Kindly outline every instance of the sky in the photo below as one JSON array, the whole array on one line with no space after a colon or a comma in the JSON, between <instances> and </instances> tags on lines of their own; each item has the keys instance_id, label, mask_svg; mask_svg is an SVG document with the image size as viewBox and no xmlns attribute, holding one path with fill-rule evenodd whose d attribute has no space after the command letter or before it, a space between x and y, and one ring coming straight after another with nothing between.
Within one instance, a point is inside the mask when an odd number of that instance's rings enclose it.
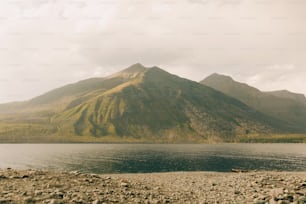
<instances>
[{"instance_id":1,"label":"sky","mask_svg":"<svg viewBox=\"0 0 306 204\"><path fill-rule=\"evenodd\" d=\"M29 0L25 1L7 0L0 0L0 103L15 101L26 100L58 87L84 79L94 77L104 77L138 62L146 66L157 66L169 72L192 80L199 81L213 73L228 74L236 80L252 85L264 91L285 89L295 92L306 94L306 0L121 0Z\"/></svg>"}]
</instances>

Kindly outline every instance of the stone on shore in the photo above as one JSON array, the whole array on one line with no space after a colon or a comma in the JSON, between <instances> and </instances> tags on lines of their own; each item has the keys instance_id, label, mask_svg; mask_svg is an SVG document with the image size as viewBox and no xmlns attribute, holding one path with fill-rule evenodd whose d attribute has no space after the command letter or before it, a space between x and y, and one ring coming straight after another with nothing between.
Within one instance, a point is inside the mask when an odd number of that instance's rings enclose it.
<instances>
[{"instance_id":1,"label":"stone on shore","mask_svg":"<svg viewBox=\"0 0 306 204\"><path fill-rule=\"evenodd\" d=\"M165 173L139 174L118 174L108 175L86 174L79 172L51 172L36 170L18 170L8 169L6 170L0 170L0 204L37 203L55 204L76 203L88 203L92 204L115 203L196 203L233 203L276 204L306 204L306 172L250 172L228 173L206 172L187 172Z\"/></svg>"}]
</instances>

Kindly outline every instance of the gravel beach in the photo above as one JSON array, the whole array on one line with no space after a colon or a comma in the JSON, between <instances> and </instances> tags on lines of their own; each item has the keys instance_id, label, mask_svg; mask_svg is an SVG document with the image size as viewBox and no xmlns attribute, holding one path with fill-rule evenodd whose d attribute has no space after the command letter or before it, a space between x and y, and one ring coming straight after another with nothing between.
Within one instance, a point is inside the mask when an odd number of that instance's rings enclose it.
<instances>
[{"instance_id":1,"label":"gravel beach","mask_svg":"<svg viewBox=\"0 0 306 204\"><path fill-rule=\"evenodd\" d=\"M302 204L306 203L306 172L258 172L236 173L198 172L153 173L147 174L84 174L77 172L51 172L36 170L22 170L6 169L0 171L0 204L13 203L50 203L54 204L58 203L76 203L80 204L87 203L97 204L102 203L210 203L222 203L261 204L287 204L291 203L298 204Z\"/></svg>"}]
</instances>

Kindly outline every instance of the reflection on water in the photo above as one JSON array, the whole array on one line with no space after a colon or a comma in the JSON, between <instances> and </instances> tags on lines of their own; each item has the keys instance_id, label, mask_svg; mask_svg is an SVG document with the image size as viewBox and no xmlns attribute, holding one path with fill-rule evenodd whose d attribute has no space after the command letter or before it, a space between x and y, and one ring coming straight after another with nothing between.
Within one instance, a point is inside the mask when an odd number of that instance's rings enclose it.
<instances>
[{"instance_id":1,"label":"reflection on water","mask_svg":"<svg viewBox=\"0 0 306 204\"><path fill-rule=\"evenodd\" d=\"M172 145L167 144L159 145L137 144L0 144L0 168L5 168L9 167L26 169L24 168L63 170L69 171L74 170L93 173L107 173L152 172L185 171L215 171L226 172L234 168L265 170L306 171L306 144L240 144L192 145L188 144Z\"/></svg>"}]
</instances>

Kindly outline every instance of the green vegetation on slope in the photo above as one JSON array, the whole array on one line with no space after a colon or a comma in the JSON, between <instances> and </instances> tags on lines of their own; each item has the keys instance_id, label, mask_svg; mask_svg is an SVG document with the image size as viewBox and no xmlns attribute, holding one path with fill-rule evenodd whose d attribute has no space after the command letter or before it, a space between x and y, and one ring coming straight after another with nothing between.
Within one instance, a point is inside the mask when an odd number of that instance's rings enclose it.
<instances>
[{"instance_id":1,"label":"green vegetation on slope","mask_svg":"<svg viewBox=\"0 0 306 204\"><path fill-rule=\"evenodd\" d=\"M147 68L138 63L120 72L105 78L90 79L56 89L29 101L13 104L0 105L0 140L7 142L153 142L167 142L171 143L184 142L239 142L246 138L255 138L261 135L268 137L272 134L291 133L292 129L284 122L261 113L239 101L205 85L170 74L157 67Z\"/></svg>"},{"instance_id":2,"label":"green vegetation on slope","mask_svg":"<svg viewBox=\"0 0 306 204\"><path fill-rule=\"evenodd\" d=\"M243 135L256 132L265 133L271 133L277 129L275 124L279 122L268 117L254 110L237 100L227 96L211 88L202 85L195 82L172 75L156 67L144 70L144 71L131 80L105 92L75 107L66 110L56 115L52 120L60 126L60 134L67 135L73 135L103 137L110 135L122 137L143 138L161 138L166 141L186 140L184 141L211 140L216 139L234 141L237 135ZM283 127L281 122L278 128Z\"/></svg>"}]
</instances>

